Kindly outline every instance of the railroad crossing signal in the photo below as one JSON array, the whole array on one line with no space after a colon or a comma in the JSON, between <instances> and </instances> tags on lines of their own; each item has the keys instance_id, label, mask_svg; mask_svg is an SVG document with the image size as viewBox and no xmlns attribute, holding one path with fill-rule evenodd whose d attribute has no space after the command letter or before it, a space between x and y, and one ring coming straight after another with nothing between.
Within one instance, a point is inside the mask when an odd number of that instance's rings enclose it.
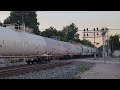
<instances>
[{"instance_id":1,"label":"railroad crossing signal","mask_svg":"<svg viewBox=\"0 0 120 90\"><path fill-rule=\"evenodd\" d=\"M100 34L100 29L99 31L98 26L95 30L95 28L92 30L88 30L88 28L85 30L84 28L83 36L84 34L83 38L92 38L96 37L94 38L101 37ZM94 35L95 33L95 37Z\"/></svg>"},{"instance_id":2,"label":"railroad crossing signal","mask_svg":"<svg viewBox=\"0 0 120 90\"><path fill-rule=\"evenodd\" d=\"M88 27L85 31L85 28L83 34L84 34L83 38L85 39L86 38L94 38L94 46L95 46L96 43L96 45L100 44L95 42L95 38L102 37L107 37L105 36L108 31L108 29L107 28L103 28L99 30L97 26L96 30L95 28L92 30L88 30ZM96 59L96 52L94 55L94 59ZM105 52L103 47L103 54ZM102 42L104 43L104 41ZM105 44L103 44L103 45L104 45ZM103 57L104 57L104 56L103 55ZM95 47L94 47L94 48L95 48Z\"/></svg>"}]
</instances>

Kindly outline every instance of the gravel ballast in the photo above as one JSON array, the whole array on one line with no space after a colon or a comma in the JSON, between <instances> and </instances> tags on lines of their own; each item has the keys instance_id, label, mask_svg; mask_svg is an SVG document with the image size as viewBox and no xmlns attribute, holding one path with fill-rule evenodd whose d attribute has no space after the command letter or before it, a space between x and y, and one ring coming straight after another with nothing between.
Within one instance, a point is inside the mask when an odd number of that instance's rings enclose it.
<instances>
[{"instance_id":1,"label":"gravel ballast","mask_svg":"<svg viewBox=\"0 0 120 90\"><path fill-rule=\"evenodd\" d=\"M79 78L79 76L77 75L79 75L86 70L87 70L95 65L94 63L90 63L86 62L88 63L82 62L74 62L74 63L60 67L55 67L57 68L50 69L39 71L34 72L30 73L27 73L23 75L19 75L5 78L3 79L68 79ZM84 69L84 67L87 67L87 69Z\"/></svg>"}]
</instances>

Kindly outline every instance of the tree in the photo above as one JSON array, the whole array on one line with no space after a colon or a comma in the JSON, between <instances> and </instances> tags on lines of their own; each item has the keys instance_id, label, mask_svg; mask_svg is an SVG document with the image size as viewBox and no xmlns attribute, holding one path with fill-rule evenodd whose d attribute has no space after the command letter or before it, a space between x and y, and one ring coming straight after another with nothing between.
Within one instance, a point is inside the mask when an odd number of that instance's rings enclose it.
<instances>
[{"instance_id":1,"label":"tree","mask_svg":"<svg viewBox=\"0 0 120 90\"><path fill-rule=\"evenodd\" d=\"M113 35L110 36L109 43L111 45L109 45L112 52L115 50L119 50L120 48L120 43L119 38L120 36L116 34L117 35L111 36Z\"/></svg>"},{"instance_id":2,"label":"tree","mask_svg":"<svg viewBox=\"0 0 120 90\"><path fill-rule=\"evenodd\" d=\"M94 45L88 40L84 39L80 42L84 45L85 45L89 46L94 47Z\"/></svg>"},{"instance_id":3,"label":"tree","mask_svg":"<svg viewBox=\"0 0 120 90\"><path fill-rule=\"evenodd\" d=\"M20 21L21 25L24 20L25 25L29 27L34 29L34 31L33 32L38 35L40 34L39 28L38 27L39 23L37 21L37 16L36 11L11 11L10 14L10 16L4 20L4 24L18 23L16 22Z\"/></svg>"},{"instance_id":4,"label":"tree","mask_svg":"<svg viewBox=\"0 0 120 90\"><path fill-rule=\"evenodd\" d=\"M60 41L61 41L69 42L70 41L79 43L90 46L94 47L94 44L93 46L89 40L82 40L82 42L79 38L79 34L76 32L78 32L78 28L74 25L76 24L71 23L73 24L67 25L69 26L64 27L62 31L57 31L56 28L52 27L52 26L44 31L42 33L41 31L41 36L48 37L48 38L55 37L53 36L59 37Z\"/></svg>"},{"instance_id":5,"label":"tree","mask_svg":"<svg viewBox=\"0 0 120 90\"><path fill-rule=\"evenodd\" d=\"M65 39L65 35L62 31L58 31L58 36L60 39L60 41L67 41L66 37Z\"/></svg>"},{"instance_id":6,"label":"tree","mask_svg":"<svg viewBox=\"0 0 120 90\"><path fill-rule=\"evenodd\" d=\"M77 33L78 31L78 27L73 23L65 27L63 27L62 33L64 33L64 38L66 38L66 41L72 40L73 41L77 40L78 38L79 40L79 34Z\"/></svg>"},{"instance_id":7,"label":"tree","mask_svg":"<svg viewBox=\"0 0 120 90\"><path fill-rule=\"evenodd\" d=\"M99 56L101 56L102 58L103 52L103 46L102 44L99 48L98 46L98 50Z\"/></svg>"},{"instance_id":8,"label":"tree","mask_svg":"<svg viewBox=\"0 0 120 90\"><path fill-rule=\"evenodd\" d=\"M79 38L79 34L77 33L78 29L75 25L76 24L71 23L73 24L71 24L68 26L64 27L62 31L58 31L53 27L51 27L42 32L41 35L45 37L51 37L55 36L60 37L58 38L62 41L69 42L70 40L73 41L80 41Z\"/></svg>"},{"instance_id":9,"label":"tree","mask_svg":"<svg viewBox=\"0 0 120 90\"><path fill-rule=\"evenodd\" d=\"M11 23L10 18L11 17L7 17L4 21L4 24L10 24Z\"/></svg>"},{"instance_id":10,"label":"tree","mask_svg":"<svg viewBox=\"0 0 120 90\"><path fill-rule=\"evenodd\" d=\"M1 27L2 23L0 20L0 25Z\"/></svg>"},{"instance_id":11,"label":"tree","mask_svg":"<svg viewBox=\"0 0 120 90\"><path fill-rule=\"evenodd\" d=\"M54 36L58 36L58 32L57 31L54 27L51 27L45 30L46 31L41 32L41 36L48 37L49 38Z\"/></svg>"}]
</instances>

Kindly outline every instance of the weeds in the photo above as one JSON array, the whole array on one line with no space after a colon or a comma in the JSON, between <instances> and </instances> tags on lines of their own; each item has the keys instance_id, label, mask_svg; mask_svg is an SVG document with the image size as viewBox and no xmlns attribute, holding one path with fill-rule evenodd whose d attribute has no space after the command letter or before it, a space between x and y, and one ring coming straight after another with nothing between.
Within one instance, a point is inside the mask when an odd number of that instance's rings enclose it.
<instances>
[{"instance_id":1,"label":"weeds","mask_svg":"<svg viewBox=\"0 0 120 90\"><path fill-rule=\"evenodd\" d=\"M86 66L83 66L79 67L80 72L82 73L90 69L90 67L85 65Z\"/></svg>"}]
</instances>

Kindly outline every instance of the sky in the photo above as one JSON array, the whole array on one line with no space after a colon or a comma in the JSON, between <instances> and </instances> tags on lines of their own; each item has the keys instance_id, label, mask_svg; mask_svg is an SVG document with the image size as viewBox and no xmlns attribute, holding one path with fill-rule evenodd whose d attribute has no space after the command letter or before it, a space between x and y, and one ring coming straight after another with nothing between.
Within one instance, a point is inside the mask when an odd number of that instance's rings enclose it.
<instances>
[{"instance_id":1,"label":"sky","mask_svg":"<svg viewBox=\"0 0 120 90\"><path fill-rule=\"evenodd\" d=\"M51 26L55 27L58 30L62 30L63 28L64 27L71 24L71 23L75 23L75 25L79 28L77 29L82 30L87 28L91 30L98 27L100 30L102 27L106 27L110 29L120 29L120 11L37 11L37 17L38 21L40 24L39 29L45 29L50 27ZM8 11L0 11L0 21L3 22L5 18L9 16L10 14L10 12ZM109 32L109 35L113 35L117 33L120 34L120 31L113 31L113 30ZM102 44L102 38L98 38L97 40L96 38L96 42L100 43L99 46ZM80 39L82 39L82 35L83 36L81 31L77 32L80 34ZM91 39L87 39L90 40L92 42L93 42L93 38Z\"/></svg>"}]
</instances>

